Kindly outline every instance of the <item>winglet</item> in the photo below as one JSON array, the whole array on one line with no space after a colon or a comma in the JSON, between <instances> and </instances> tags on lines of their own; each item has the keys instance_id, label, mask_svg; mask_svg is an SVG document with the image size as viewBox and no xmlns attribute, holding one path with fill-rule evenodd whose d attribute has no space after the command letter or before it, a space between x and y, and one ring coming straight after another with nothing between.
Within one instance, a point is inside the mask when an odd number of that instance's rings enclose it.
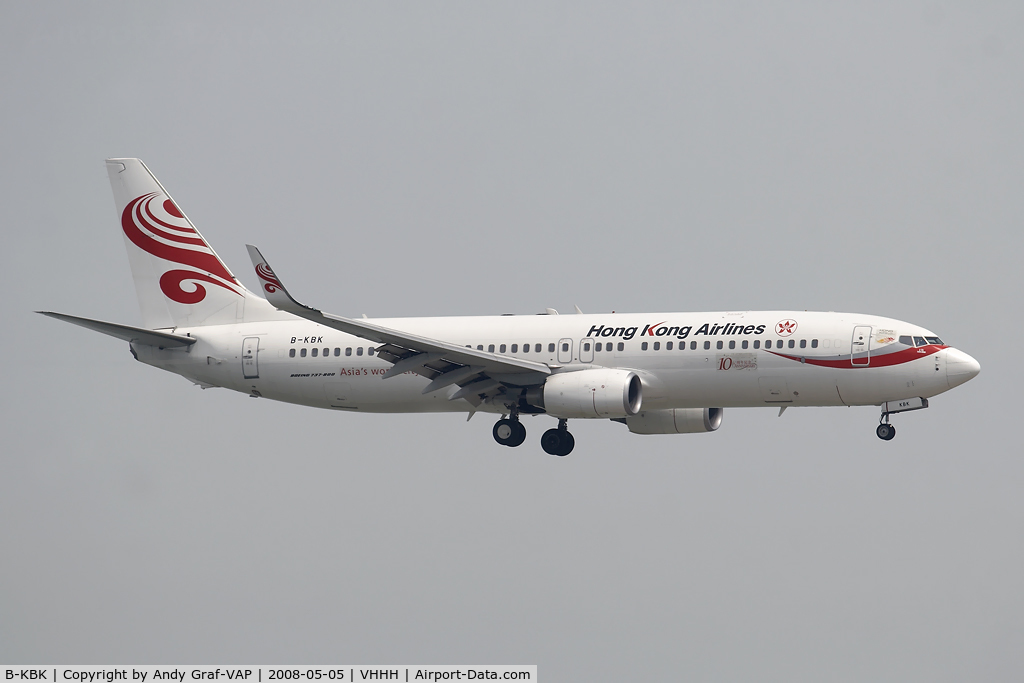
<instances>
[{"instance_id":1,"label":"winglet","mask_svg":"<svg viewBox=\"0 0 1024 683\"><path fill-rule=\"evenodd\" d=\"M281 310L301 316L307 312L321 313L316 309L310 308L296 301L288 292L260 252L255 246L246 244L246 247L263 291L269 303Z\"/></svg>"}]
</instances>

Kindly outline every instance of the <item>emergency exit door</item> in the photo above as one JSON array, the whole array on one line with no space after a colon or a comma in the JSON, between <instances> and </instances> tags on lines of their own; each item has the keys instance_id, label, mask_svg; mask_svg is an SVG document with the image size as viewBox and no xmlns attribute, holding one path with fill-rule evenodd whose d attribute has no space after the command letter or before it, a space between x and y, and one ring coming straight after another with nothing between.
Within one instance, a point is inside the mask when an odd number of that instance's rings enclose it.
<instances>
[{"instance_id":1,"label":"emergency exit door","mask_svg":"<svg viewBox=\"0 0 1024 683\"><path fill-rule=\"evenodd\" d=\"M255 379L259 377L258 370L258 355L259 337L249 337L244 339L243 344L242 356L243 376L246 379Z\"/></svg>"},{"instance_id":2,"label":"emergency exit door","mask_svg":"<svg viewBox=\"0 0 1024 683\"><path fill-rule=\"evenodd\" d=\"M569 338L559 339L557 353L557 358L559 363L567 364L572 362L573 358L573 340Z\"/></svg>"}]
</instances>

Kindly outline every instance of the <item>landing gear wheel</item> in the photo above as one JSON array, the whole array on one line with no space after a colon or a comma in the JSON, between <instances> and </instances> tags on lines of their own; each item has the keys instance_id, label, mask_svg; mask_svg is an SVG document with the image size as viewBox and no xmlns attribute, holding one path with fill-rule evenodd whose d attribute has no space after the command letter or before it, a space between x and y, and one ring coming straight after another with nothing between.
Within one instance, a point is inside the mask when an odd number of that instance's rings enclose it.
<instances>
[{"instance_id":1,"label":"landing gear wheel","mask_svg":"<svg viewBox=\"0 0 1024 683\"><path fill-rule=\"evenodd\" d=\"M554 455L561 456L565 456L571 453L575 445L575 440L571 433L567 431L562 431L562 444L560 450Z\"/></svg>"},{"instance_id":2,"label":"landing gear wheel","mask_svg":"<svg viewBox=\"0 0 1024 683\"><path fill-rule=\"evenodd\" d=\"M540 443L543 450L550 455L557 455L561 448L562 444L562 439L560 431L554 428L545 431L541 438Z\"/></svg>"},{"instance_id":3,"label":"landing gear wheel","mask_svg":"<svg viewBox=\"0 0 1024 683\"><path fill-rule=\"evenodd\" d=\"M547 454L558 456L567 456L573 449L575 444L573 436L566 429L548 429L542 436L541 441L542 448Z\"/></svg>"},{"instance_id":4,"label":"landing gear wheel","mask_svg":"<svg viewBox=\"0 0 1024 683\"><path fill-rule=\"evenodd\" d=\"M507 446L511 446L514 439L518 432L515 427L516 423L508 419L501 419L495 423L492 430L492 434L496 442L501 445Z\"/></svg>"},{"instance_id":5,"label":"landing gear wheel","mask_svg":"<svg viewBox=\"0 0 1024 683\"><path fill-rule=\"evenodd\" d=\"M895 437L896 433L895 427L887 423L881 423L876 430L876 434L880 439L888 441L893 439Z\"/></svg>"},{"instance_id":6,"label":"landing gear wheel","mask_svg":"<svg viewBox=\"0 0 1024 683\"><path fill-rule=\"evenodd\" d=\"M506 445L512 447L520 446L525 440L527 435L526 428L518 421L513 421L512 425L514 429L514 434Z\"/></svg>"}]
</instances>

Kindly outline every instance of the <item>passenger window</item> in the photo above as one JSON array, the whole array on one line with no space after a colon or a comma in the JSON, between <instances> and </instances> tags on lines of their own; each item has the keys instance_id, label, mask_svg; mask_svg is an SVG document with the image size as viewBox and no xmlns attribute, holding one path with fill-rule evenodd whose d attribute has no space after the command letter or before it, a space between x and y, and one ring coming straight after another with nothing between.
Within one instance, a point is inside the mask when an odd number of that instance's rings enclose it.
<instances>
[{"instance_id":1,"label":"passenger window","mask_svg":"<svg viewBox=\"0 0 1024 683\"><path fill-rule=\"evenodd\" d=\"M529 353L530 349L530 345L531 344L527 343L522 345L523 354L524 353Z\"/></svg>"},{"instance_id":2,"label":"passenger window","mask_svg":"<svg viewBox=\"0 0 1024 683\"><path fill-rule=\"evenodd\" d=\"M736 348L735 341L736 340L730 340L729 343L729 349L734 349Z\"/></svg>"},{"instance_id":3,"label":"passenger window","mask_svg":"<svg viewBox=\"0 0 1024 683\"><path fill-rule=\"evenodd\" d=\"M788 345L791 349L795 347L795 340L791 339L788 341Z\"/></svg>"},{"instance_id":4,"label":"passenger window","mask_svg":"<svg viewBox=\"0 0 1024 683\"><path fill-rule=\"evenodd\" d=\"M336 357L340 356L341 352L341 351L340 347L336 347L334 350L334 356Z\"/></svg>"},{"instance_id":5,"label":"passenger window","mask_svg":"<svg viewBox=\"0 0 1024 683\"><path fill-rule=\"evenodd\" d=\"M563 343L562 346L562 352L568 352L569 350L569 344L567 343Z\"/></svg>"},{"instance_id":6,"label":"passenger window","mask_svg":"<svg viewBox=\"0 0 1024 683\"><path fill-rule=\"evenodd\" d=\"M914 346L912 337L909 335L901 335L898 340L900 344L908 346Z\"/></svg>"},{"instance_id":7,"label":"passenger window","mask_svg":"<svg viewBox=\"0 0 1024 683\"><path fill-rule=\"evenodd\" d=\"M642 342L641 346L641 350L645 351L648 350L648 342L644 341L646 342Z\"/></svg>"},{"instance_id":8,"label":"passenger window","mask_svg":"<svg viewBox=\"0 0 1024 683\"><path fill-rule=\"evenodd\" d=\"M704 344L704 348L705 350L709 350L711 347L711 342L709 341L705 341Z\"/></svg>"},{"instance_id":9,"label":"passenger window","mask_svg":"<svg viewBox=\"0 0 1024 683\"><path fill-rule=\"evenodd\" d=\"M489 344L488 347L488 352L489 352L493 353L495 349L495 345L493 344Z\"/></svg>"},{"instance_id":10,"label":"passenger window","mask_svg":"<svg viewBox=\"0 0 1024 683\"><path fill-rule=\"evenodd\" d=\"M913 338L915 343L914 345L919 347L922 346L926 345L926 341L925 341L924 337L920 337L916 336Z\"/></svg>"},{"instance_id":11,"label":"passenger window","mask_svg":"<svg viewBox=\"0 0 1024 683\"><path fill-rule=\"evenodd\" d=\"M307 353L307 349L303 348L300 351L300 357L306 357Z\"/></svg>"},{"instance_id":12,"label":"passenger window","mask_svg":"<svg viewBox=\"0 0 1024 683\"><path fill-rule=\"evenodd\" d=\"M476 349L482 351L483 349L483 345L481 344L482 345L477 345Z\"/></svg>"},{"instance_id":13,"label":"passenger window","mask_svg":"<svg viewBox=\"0 0 1024 683\"><path fill-rule=\"evenodd\" d=\"M672 350L673 348L673 342L670 341L666 343L666 350Z\"/></svg>"},{"instance_id":14,"label":"passenger window","mask_svg":"<svg viewBox=\"0 0 1024 683\"><path fill-rule=\"evenodd\" d=\"M347 347L345 353L346 356L351 356L353 351L352 347Z\"/></svg>"},{"instance_id":15,"label":"passenger window","mask_svg":"<svg viewBox=\"0 0 1024 683\"><path fill-rule=\"evenodd\" d=\"M696 341L692 341L690 346L691 350L696 350L697 348L697 343Z\"/></svg>"},{"instance_id":16,"label":"passenger window","mask_svg":"<svg viewBox=\"0 0 1024 683\"><path fill-rule=\"evenodd\" d=\"M289 352L289 357L290 357L294 358L296 355L296 351L293 347Z\"/></svg>"},{"instance_id":17,"label":"passenger window","mask_svg":"<svg viewBox=\"0 0 1024 683\"><path fill-rule=\"evenodd\" d=\"M926 341L930 344L939 345L943 345L943 343L940 338L936 337L926 337Z\"/></svg>"},{"instance_id":18,"label":"passenger window","mask_svg":"<svg viewBox=\"0 0 1024 683\"><path fill-rule=\"evenodd\" d=\"M554 353L555 351L555 344L553 343L549 343L548 346L548 352L550 353Z\"/></svg>"},{"instance_id":19,"label":"passenger window","mask_svg":"<svg viewBox=\"0 0 1024 683\"><path fill-rule=\"evenodd\" d=\"M597 352L601 352L603 347L603 343L599 342L595 344L595 351Z\"/></svg>"},{"instance_id":20,"label":"passenger window","mask_svg":"<svg viewBox=\"0 0 1024 683\"><path fill-rule=\"evenodd\" d=\"M511 353L517 353L518 351L518 344L512 344L511 347Z\"/></svg>"},{"instance_id":21,"label":"passenger window","mask_svg":"<svg viewBox=\"0 0 1024 683\"><path fill-rule=\"evenodd\" d=\"M313 357L317 357L318 355L318 350L317 348L313 348L311 351L311 356Z\"/></svg>"},{"instance_id":22,"label":"passenger window","mask_svg":"<svg viewBox=\"0 0 1024 683\"><path fill-rule=\"evenodd\" d=\"M800 348L806 348L807 344L807 340L805 339L801 339L800 342Z\"/></svg>"},{"instance_id":23,"label":"passenger window","mask_svg":"<svg viewBox=\"0 0 1024 683\"><path fill-rule=\"evenodd\" d=\"M542 351L542 344L538 343L536 344L535 345L535 349L534 349L536 353L541 353Z\"/></svg>"},{"instance_id":24,"label":"passenger window","mask_svg":"<svg viewBox=\"0 0 1024 683\"><path fill-rule=\"evenodd\" d=\"M759 349L760 347L760 340L756 339L755 339L753 343L753 348L755 349Z\"/></svg>"},{"instance_id":25,"label":"passenger window","mask_svg":"<svg viewBox=\"0 0 1024 683\"><path fill-rule=\"evenodd\" d=\"M587 342L583 344L583 351L588 352L589 352L591 348L591 343Z\"/></svg>"},{"instance_id":26,"label":"passenger window","mask_svg":"<svg viewBox=\"0 0 1024 683\"><path fill-rule=\"evenodd\" d=\"M505 344L501 344L499 347L499 353L503 353L502 354L506 352L506 346Z\"/></svg>"},{"instance_id":27,"label":"passenger window","mask_svg":"<svg viewBox=\"0 0 1024 683\"><path fill-rule=\"evenodd\" d=\"M330 353L330 349L328 348L324 348L323 351L323 355L324 357L328 357Z\"/></svg>"},{"instance_id":28,"label":"passenger window","mask_svg":"<svg viewBox=\"0 0 1024 683\"><path fill-rule=\"evenodd\" d=\"M358 356L362 356L363 354L363 347L357 347L356 351L356 355Z\"/></svg>"},{"instance_id":29,"label":"passenger window","mask_svg":"<svg viewBox=\"0 0 1024 683\"><path fill-rule=\"evenodd\" d=\"M617 344L617 348L620 352L624 350L624 344L623 342L620 342Z\"/></svg>"},{"instance_id":30,"label":"passenger window","mask_svg":"<svg viewBox=\"0 0 1024 683\"><path fill-rule=\"evenodd\" d=\"M818 341L817 339L813 339L811 342L811 348L817 348L818 346Z\"/></svg>"},{"instance_id":31,"label":"passenger window","mask_svg":"<svg viewBox=\"0 0 1024 683\"><path fill-rule=\"evenodd\" d=\"M741 345L743 349L747 349L748 347L748 340L743 340Z\"/></svg>"},{"instance_id":32,"label":"passenger window","mask_svg":"<svg viewBox=\"0 0 1024 683\"><path fill-rule=\"evenodd\" d=\"M660 350L660 342L654 342L653 346L653 350Z\"/></svg>"},{"instance_id":33,"label":"passenger window","mask_svg":"<svg viewBox=\"0 0 1024 683\"><path fill-rule=\"evenodd\" d=\"M716 344L716 348L720 350L723 348L723 341L719 340Z\"/></svg>"}]
</instances>

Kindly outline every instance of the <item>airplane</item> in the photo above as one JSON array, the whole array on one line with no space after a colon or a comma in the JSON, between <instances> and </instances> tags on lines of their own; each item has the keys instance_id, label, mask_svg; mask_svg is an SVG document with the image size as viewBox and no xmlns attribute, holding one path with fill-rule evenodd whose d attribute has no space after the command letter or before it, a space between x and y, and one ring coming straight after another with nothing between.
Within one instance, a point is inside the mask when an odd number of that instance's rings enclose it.
<instances>
[{"instance_id":1,"label":"airplane","mask_svg":"<svg viewBox=\"0 0 1024 683\"><path fill-rule=\"evenodd\" d=\"M583 314L559 315L551 308L537 315L372 319L335 316L297 302L256 246L246 245L263 295L248 290L232 273L144 163L133 158L105 160L142 315L141 328L47 311L37 312L127 341L136 360L183 376L203 388L223 387L257 397L352 413L462 412L498 414L492 433L496 443L515 448L527 439L522 416L549 415L558 425L544 431L539 443L546 454L566 456L576 442L567 425L569 419L602 419L624 424L635 435L713 432L721 425L724 407L775 407L831 406L880 406L877 436L887 442L896 435L891 415L928 408L931 398L968 381L980 372L979 362L918 325L879 316L832 312L754 311Z\"/></svg>"}]
</instances>

